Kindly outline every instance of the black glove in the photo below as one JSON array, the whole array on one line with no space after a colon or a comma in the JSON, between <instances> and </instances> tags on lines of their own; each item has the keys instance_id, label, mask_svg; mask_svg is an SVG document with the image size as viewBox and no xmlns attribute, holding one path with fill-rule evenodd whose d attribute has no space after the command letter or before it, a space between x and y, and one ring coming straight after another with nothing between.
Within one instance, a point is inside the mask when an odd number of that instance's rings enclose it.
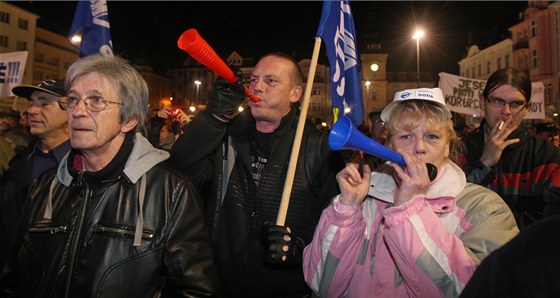
<instances>
[{"instance_id":1,"label":"black glove","mask_svg":"<svg viewBox=\"0 0 560 298\"><path fill-rule=\"evenodd\" d=\"M305 245L303 240L291 233L288 227L275 225L269 222L265 222L262 228L261 241L264 246L264 264L269 267L286 269L298 267L302 265L302 256ZM287 250L283 249L287 246Z\"/></svg>"},{"instance_id":2,"label":"black glove","mask_svg":"<svg viewBox=\"0 0 560 298\"><path fill-rule=\"evenodd\" d=\"M230 115L237 112L238 108L245 99L246 97L244 86L243 87L244 79L243 72L238 68L230 65L230 67L235 74L239 79L236 83L232 85L223 78L219 77L215 80L212 96L208 103L206 109L210 112L216 115Z\"/></svg>"}]
</instances>

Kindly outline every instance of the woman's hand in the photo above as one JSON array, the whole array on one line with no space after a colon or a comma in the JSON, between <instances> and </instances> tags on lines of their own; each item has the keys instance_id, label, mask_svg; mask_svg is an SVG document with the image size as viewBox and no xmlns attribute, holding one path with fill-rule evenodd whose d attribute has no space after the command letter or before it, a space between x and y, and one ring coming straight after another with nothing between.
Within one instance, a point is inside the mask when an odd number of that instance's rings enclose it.
<instances>
[{"instance_id":1,"label":"woman's hand","mask_svg":"<svg viewBox=\"0 0 560 298\"><path fill-rule=\"evenodd\" d=\"M359 172L357 164L353 163L348 163L344 169L339 172L336 176L341 192L341 198L340 203L346 205L360 206L363 202L367 195L370 185L371 170L368 164L364 164L363 169L363 177Z\"/></svg>"},{"instance_id":2,"label":"woman's hand","mask_svg":"<svg viewBox=\"0 0 560 298\"><path fill-rule=\"evenodd\" d=\"M403 151L399 150L398 151L403 157L408 167L404 168L395 163L391 163L396 172L398 188L395 194L394 201L394 207L399 206L411 200L415 195L428 193L427 192L431 182L429 178L428 172L425 161L418 157L410 155Z\"/></svg>"}]
</instances>

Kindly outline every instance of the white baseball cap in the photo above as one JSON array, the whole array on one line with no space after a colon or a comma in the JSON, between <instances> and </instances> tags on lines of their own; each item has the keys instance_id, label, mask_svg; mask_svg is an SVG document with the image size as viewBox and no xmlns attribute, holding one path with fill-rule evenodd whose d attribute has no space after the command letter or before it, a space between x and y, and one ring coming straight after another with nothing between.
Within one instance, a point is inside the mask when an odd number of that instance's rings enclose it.
<instances>
[{"instance_id":1,"label":"white baseball cap","mask_svg":"<svg viewBox=\"0 0 560 298\"><path fill-rule=\"evenodd\" d=\"M383 110L381 114L381 120L387 122L393 110L399 102L409 100L415 99L424 100L430 101L435 103L442 107L446 111L446 115L449 119L452 117L450 109L446 106L444 97L441 88L419 88L417 89L409 89L401 91L395 93L394 97L393 102L386 106Z\"/></svg>"}]
</instances>

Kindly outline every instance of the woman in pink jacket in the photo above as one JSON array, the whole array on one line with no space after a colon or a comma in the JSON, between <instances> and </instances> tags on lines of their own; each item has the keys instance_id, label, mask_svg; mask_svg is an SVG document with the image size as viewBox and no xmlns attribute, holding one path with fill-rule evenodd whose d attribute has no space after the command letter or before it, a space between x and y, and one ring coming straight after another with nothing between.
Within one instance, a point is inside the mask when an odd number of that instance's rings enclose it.
<instances>
[{"instance_id":1,"label":"woman in pink jacket","mask_svg":"<svg viewBox=\"0 0 560 298\"><path fill-rule=\"evenodd\" d=\"M511 211L499 196L490 190L467 182L463 171L451 160L460 142L453 128L450 111L446 106L442 91L437 88L429 89L424 88L401 91L395 94L394 101L383 110L381 117L386 124L388 133L388 146L402 155L407 166L385 163L373 172L365 165L361 176L356 164L349 164L336 176L341 192L323 212L312 241L304 250L304 272L307 283L321 297L455 297L459 295L480 262L489 254L515 236L519 232ZM437 166L438 173L433 182L429 179L426 162Z\"/></svg>"}]
</instances>

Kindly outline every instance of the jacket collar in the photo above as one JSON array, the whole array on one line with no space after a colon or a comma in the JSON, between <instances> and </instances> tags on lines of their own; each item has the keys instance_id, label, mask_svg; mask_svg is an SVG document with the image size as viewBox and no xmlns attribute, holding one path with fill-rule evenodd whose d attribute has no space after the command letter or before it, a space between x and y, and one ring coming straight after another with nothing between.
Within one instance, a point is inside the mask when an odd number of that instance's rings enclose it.
<instances>
[{"instance_id":1,"label":"jacket collar","mask_svg":"<svg viewBox=\"0 0 560 298\"><path fill-rule=\"evenodd\" d=\"M249 131L249 128L255 126L255 120L251 113L250 108L246 108L237 118L234 119L230 128L229 132L234 136L245 134ZM291 130L287 129L287 128L292 126L297 119L298 111L296 108L292 107L288 113L282 118L279 126L274 132L275 135L280 137Z\"/></svg>"},{"instance_id":2,"label":"jacket collar","mask_svg":"<svg viewBox=\"0 0 560 298\"><path fill-rule=\"evenodd\" d=\"M169 158L169 153L163 150L156 149L150 144L148 140L139 133L137 133L132 138L133 146L128 157L125 158L126 162L122 171L128 181L134 184L140 179L140 177L157 164ZM71 156L71 150L63 159L59 165L57 175L60 182L69 187L73 179L73 177L68 168L69 157ZM122 146L120 150L124 150Z\"/></svg>"},{"instance_id":3,"label":"jacket collar","mask_svg":"<svg viewBox=\"0 0 560 298\"><path fill-rule=\"evenodd\" d=\"M464 172L454 163L450 161L446 161L440 169L437 176L430 186L426 195L427 200L445 197L451 197L455 198L464 188L466 185L466 178ZM389 203L393 203L394 199L394 194L397 188L397 184L394 178L394 170L390 164L390 162L386 162L375 171L372 174L370 181L371 186L369 190L368 195Z\"/></svg>"}]
</instances>

